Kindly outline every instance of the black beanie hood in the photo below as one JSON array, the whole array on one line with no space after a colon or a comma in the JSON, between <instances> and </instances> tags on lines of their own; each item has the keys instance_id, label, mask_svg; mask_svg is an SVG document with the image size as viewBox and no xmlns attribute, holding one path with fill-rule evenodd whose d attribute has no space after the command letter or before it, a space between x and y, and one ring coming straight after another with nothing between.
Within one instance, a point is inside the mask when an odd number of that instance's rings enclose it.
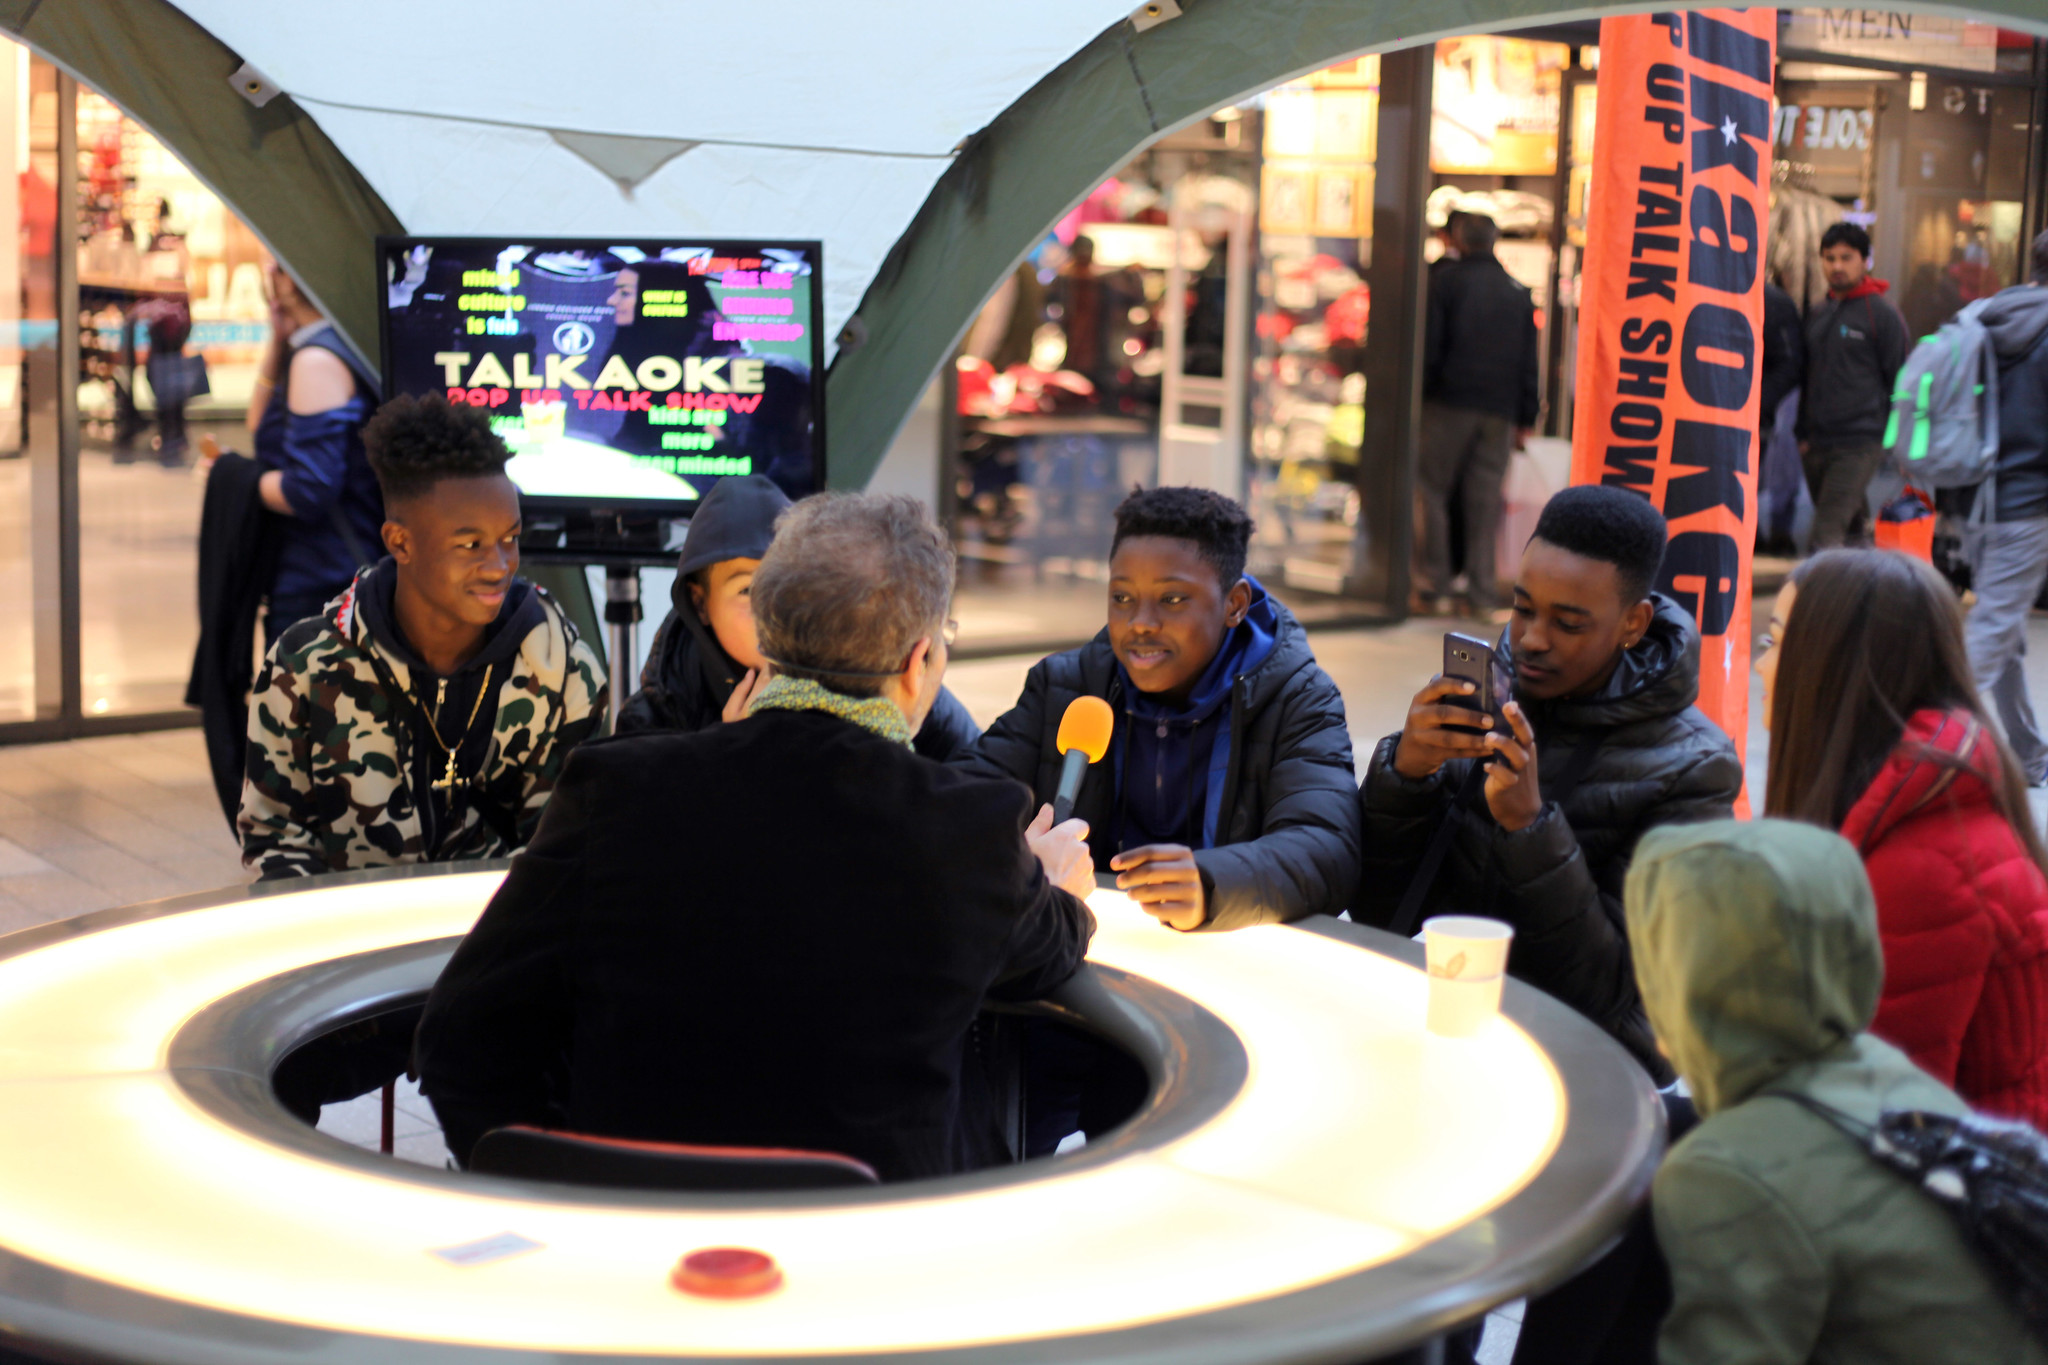
<instances>
[{"instance_id":1,"label":"black beanie hood","mask_svg":"<svg viewBox=\"0 0 2048 1365\"><path fill-rule=\"evenodd\" d=\"M772 539L775 520L792 502L775 483L761 474L727 476L718 480L691 518L678 563L677 594L683 591L682 579L697 570L722 561L741 558L758 559L764 556Z\"/></svg>"}]
</instances>

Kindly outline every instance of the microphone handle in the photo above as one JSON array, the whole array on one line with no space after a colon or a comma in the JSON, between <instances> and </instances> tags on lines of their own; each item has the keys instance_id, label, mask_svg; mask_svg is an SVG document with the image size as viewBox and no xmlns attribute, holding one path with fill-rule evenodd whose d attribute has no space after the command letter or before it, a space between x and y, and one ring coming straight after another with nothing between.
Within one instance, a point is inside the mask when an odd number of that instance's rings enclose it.
<instances>
[{"instance_id":1,"label":"microphone handle","mask_svg":"<svg viewBox=\"0 0 2048 1365\"><path fill-rule=\"evenodd\" d=\"M1078 790L1089 761L1085 751L1077 748L1064 753L1060 780L1053 805L1055 824L1062 823L1071 817Z\"/></svg>"}]
</instances>

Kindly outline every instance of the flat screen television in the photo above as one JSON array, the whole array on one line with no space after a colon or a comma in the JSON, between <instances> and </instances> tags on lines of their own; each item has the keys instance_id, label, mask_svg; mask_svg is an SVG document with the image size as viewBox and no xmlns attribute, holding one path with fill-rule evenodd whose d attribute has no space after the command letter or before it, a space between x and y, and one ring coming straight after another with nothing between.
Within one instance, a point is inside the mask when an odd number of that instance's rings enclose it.
<instances>
[{"instance_id":1,"label":"flat screen television","mask_svg":"<svg viewBox=\"0 0 2048 1365\"><path fill-rule=\"evenodd\" d=\"M514 456L506 469L530 506L686 516L718 477L766 474L795 499L824 486L821 249L817 242L379 237L383 374L386 395L440 393L453 402L485 409Z\"/></svg>"}]
</instances>

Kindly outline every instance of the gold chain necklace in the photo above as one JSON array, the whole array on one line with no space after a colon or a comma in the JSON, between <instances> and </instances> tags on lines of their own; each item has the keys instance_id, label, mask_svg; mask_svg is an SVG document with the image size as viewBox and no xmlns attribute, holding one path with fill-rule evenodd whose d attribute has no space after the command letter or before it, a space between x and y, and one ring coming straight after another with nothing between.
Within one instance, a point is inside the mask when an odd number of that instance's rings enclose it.
<instances>
[{"instance_id":1,"label":"gold chain necklace","mask_svg":"<svg viewBox=\"0 0 2048 1365\"><path fill-rule=\"evenodd\" d=\"M441 680L434 713L428 717L430 731L436 743L446 754L446 769L442 779L431 783L432 790L449 792L459 786L471 785L480 780L481 774L467 779L459 778L457 772L457 751L466 738L480 711L482 698L487 692L494 665L487 665L486 672L477 692L470 716L458 738L458 745L451 748L438 732L438 711L445 697L446 679ZM426 715L424 704L420 702L422 714ZM416 702L420 700L415 687Z\"/></svg>"}]
</instances>

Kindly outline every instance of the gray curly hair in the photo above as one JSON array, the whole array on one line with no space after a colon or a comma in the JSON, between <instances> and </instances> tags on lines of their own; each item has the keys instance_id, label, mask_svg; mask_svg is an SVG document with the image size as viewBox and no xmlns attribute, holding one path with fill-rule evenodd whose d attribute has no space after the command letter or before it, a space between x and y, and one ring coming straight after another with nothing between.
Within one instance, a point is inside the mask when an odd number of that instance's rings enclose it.
<instances>
[{"instance_id":1,"label":"gray curly hair","mask_svg":"<svg viewBox=\"0 0 2048 1365\"><path fill-rule=\"evenodd\" d=\"M783 675L814 680L838 692L856 696L878 696L887 678L900 672L917 640L939 633L952 597L955 557L950 543L919 500L905 495L840 493L814 496L792 505L777 521L774 537L753 579L750 594L761 651Z\"/></svg>"}]
</instances>

